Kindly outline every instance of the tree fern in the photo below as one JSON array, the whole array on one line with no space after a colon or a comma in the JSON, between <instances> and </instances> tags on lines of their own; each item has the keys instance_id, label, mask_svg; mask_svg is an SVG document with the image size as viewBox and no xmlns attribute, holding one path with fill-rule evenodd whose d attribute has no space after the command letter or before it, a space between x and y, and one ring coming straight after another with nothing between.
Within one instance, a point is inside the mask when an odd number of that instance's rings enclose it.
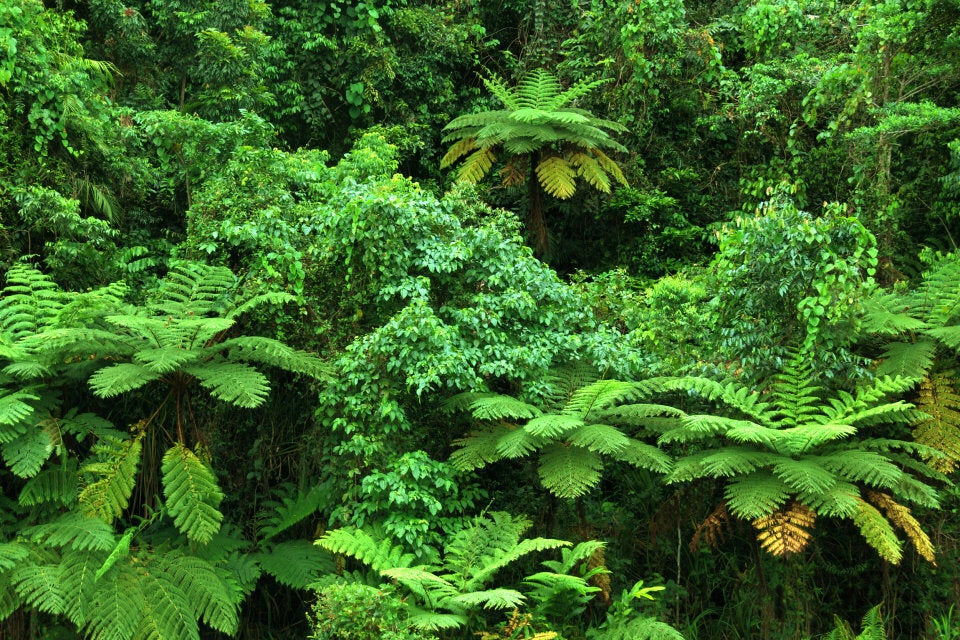
<instances>
[{"instance_id":1,"label":"tree fern","mask_svg":"<svg viewBox=\"0 0 960 640\"><path fill-rule=\"evenodd\" d=\"M542 408L527 404L509 396L470 393L454 396L446 405L449 410L469 410L481 424L480 428L453 442L459 447L451 456L451 462L460 469L476 469L499 460L521 458L539 452L538 474L544 486L558 497L575 498L584 495L601 480L605 457L643 468L666 472L672 467L669 457L657 448L630 437L614 425L623 417L628 425L640 416L676 414L674 409L660 405L619 405L637 396L634 384L611 380L596 380L596 373L586 375L580 364L560 368L553 378L553 393ZM569 388L585 380L591 381L586 386Z\"/></svg>"},{"instance_id":2,"label":"tree fern","mask_svg":"<svg viewBox=\"0 0 960 640\"><path fill-rule=\"evenodd\" d=\"M586 111L570 105L603 83L598 81L582 81L565 90L554 75L540 68L522 77L515 87L510 87L496 75L484 79L485 86L504 105L504 109L460 116L446 125L444 143L453 143L441 160L441 169L452 165L465 156L458 174L458 180L476 183L489 173L497 158L496 149L502 149L507 156L506 167L501 173L505 184L516 184L528 164L532 168L527 187L531 190L530 229L543 229L543 214L538 188L559 199L567 199L575 193L577 178L583 178L593 187L604 192L610 192L611 179L627 184L622 172L602 149L626 150L607 133L625 131L623 125L596 117ZM537 249L542 252L546 247L546 237L541 231L537 238Z\"/></svg>"},{"instance_id":3,"label":"tree fern","mask_svg":"<svg viewBox=\"0 0 960 640\"><path fill-rule=\"evenodd\" d=\"M690 448L678 458L666 480L670 483L685 483L710 477L724 482L724 496L730 515L755 522L763 548L777 554L789 554L804 548L817 515L852 519L871 546L889 561L899 561L901 554L892 526L893 517L910 524L902 511L892 507L886 516L864 500L868 493L879 490L926 507L936 504L936 491L929 483L934 477L916 467L917 460L906 453L922 450L911 443L887 439L873 440L864 436L865 429L908 426L922 415L906 402L885 400L888 393L904 391L910 383L902 378L880 377L851 393L841 392L831 395L812 382L813 376L799 355L786 363L784 370L770 381L763 403L756 392L732 382L712 383L685 377L650 389L651 394L680 385L728 408L715 414L685 415L659 437L661 445L680 443ZM923 536L911 527L907 535L922 542ZM933 559L926 546L922 545L924 558Z\"/></svg>"},{"instance_id":4,"label":"tree fern","mask_svg":"<svg viewBox=\"0 0 960 640\"><path fill-rule=\"evenodd\" d=\"M223 494L218 485L214 473L195 453L178 442L167 451L163 458L161 467L166 507L178 529L191 540L204 544L208 543L219 530L223 516L218 507L223 498Z\"/></svg>"}]
</instances>

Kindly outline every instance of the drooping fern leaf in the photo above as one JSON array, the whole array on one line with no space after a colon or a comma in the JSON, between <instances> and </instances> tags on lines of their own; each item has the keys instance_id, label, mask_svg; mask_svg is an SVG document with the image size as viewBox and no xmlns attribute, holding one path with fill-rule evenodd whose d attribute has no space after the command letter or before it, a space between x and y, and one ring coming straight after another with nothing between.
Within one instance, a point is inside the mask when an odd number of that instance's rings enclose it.
<instances>
[{"instance_id":1,"label":"drooping fern leaf","mask_svg":"<svg viewBox=\"0 0 960 640\"><path fill-rule=\"evenodd\" d=\"M378 540L366 531L350 527L346 527L329 531L314 543L331 553L352 557L369 566L376 571L380 571L391 568L411 566L415 558L413 554L405 552L404 548L394 544L388 539Z\"/></svg>"},{"instance_id":2,"label":"drooping fern leaf","mask_svg":"<svg viewBox=\"0 0 960 640\"><path fill-rule=\"evenodd\" d=\"M83 512L91 516L99 518L109 524L122 515L128 505L135 483L137 470L141 459L141 437L136 437L131 439L120 440L112 438L106 438L96 443L92 448L92 453L97 457L95 461L85 463L80 470L81 474L91 476L96 479L86 484L77 498Z\"/></svg>"},{"instance_id":3,"label":"drooping fern leaf","mask_svg":"<svg viewBox=\"0 0 960 640\"><path fill-rule=\"evenodd\" d=\"M908 538L914 546L918 554L936 567L935 552L934 547L930 538L923 530L920 524L913 516L908 508L899 504L889 495L877 492L868 492L869 499L883 511L890 522L905 532Z\"/></svg>"},{"instance_id":4,"label":"drooping fern leaf","mask_svg":"<svg viewBox=\"0 0 960 640\"><path fill-rule=\"evenodd\" d=\"M883 516L875 507L864 500L858 499L859 510L853 519L867 543L874 548L883 559L893 564L898 564L902 557L902 543L897 537L888 519Z\"/></svg>"},{"instance_id":5,"label":"drooping fern leaf","mask_svg":"<svg viewBox=\"0 0 960 640\"><path fill-rule=\"evenodd\" d=\"M197 557L184 555L172 559L166 568L187 595L193 611L193 616L211 628L229 636L235 635L239 625L239 604L244 594L231 583L223 570Z\"/></svg>"},{"instance_id":6,"label":"drooping fern leaf","mask_svg":"<svg viewBox=\"0 0 960 640\"><path fill-rule=\"evenodd\" d=\"M219 530L223 515L218 508L223 498L223 493L217 483L214 473L196 454L181 443L177 443L164 454L161 467L166 507L177 528L190 539L201 544L207 544Z\"/></svg>"},{"instance_id":7,"label":"drooping fern leaf","mask_svg":"<svg viewBox=\"0 0 960 640\"><path fill-rule=\"evenodd\" d=\"M129 562L124 561L116 564L105 578L98 582L96 589L90 597L90 602L85 612L86 622L85 630L92 640L132 640L140 624L145 604L142 589L142 571Z\"/></svg>"}]
</instances>

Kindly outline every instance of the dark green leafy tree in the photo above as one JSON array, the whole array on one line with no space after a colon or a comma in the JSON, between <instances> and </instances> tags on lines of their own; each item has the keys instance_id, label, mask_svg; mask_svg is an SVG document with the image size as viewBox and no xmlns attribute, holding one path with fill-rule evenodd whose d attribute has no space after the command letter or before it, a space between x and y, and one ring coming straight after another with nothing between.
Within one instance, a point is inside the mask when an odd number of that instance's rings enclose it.
<instances>
[{"instance_id":1,"label":"dark green leafy tree","mask_svg":"<svg viewBox=\"0 0 960 640\"><path fill-rule=\"evenodd\" d=\"M578 99L601 85L602 81L582 81L565 90L554 75L541 68L524 76L514 88L496 75L483 79L485 86L504 105L503 109L459 116L446 125L444 142L454 142L441 161L441 168L451 165L466 156L458 172L458 179L470 183L480 182L493 167L499 152L505 158L500 173L504 186L527 185L530 200L529 231L539 254L547 249L547 233L541 190L560 199L570 198L575 192L577 179L581 178L601 192L610 193L613 180L626 185L626 179L616 162L606 155L605 150L627 151L606 131L622 132L626 128L615 122L601 119L574 105Z\"/></svg>"}]
</instances>

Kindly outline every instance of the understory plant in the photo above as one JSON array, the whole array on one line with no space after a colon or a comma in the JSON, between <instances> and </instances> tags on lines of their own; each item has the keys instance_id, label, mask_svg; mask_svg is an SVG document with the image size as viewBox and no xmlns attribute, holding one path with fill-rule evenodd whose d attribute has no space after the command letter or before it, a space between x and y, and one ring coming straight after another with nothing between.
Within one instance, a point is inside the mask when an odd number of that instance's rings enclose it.
<instances>
[{"instance_id":1,"label":"understory plant","mask_svg":"<svg viewBox=\"0 0 960 640\"><path fill-rule=\"evenodd\" d=\"M588 572L578 575L580 565L593 554L598 546L596 542L583 543L575 547L568 541L544 538L523 538L523 533L531 525L527 519L502 512L491 512L476 517L471 525L450 536L443 548L442 555L431 562L415 564L418 558L387 538L362 529L343 528L330 531L315 543L331 553L352 558L374 573L368 578L372 585L391 580L405 596L407 626L429 630L459 629L472 630L483 629L486 613L527 608L527 600L535 600L529 609L536 617L549 618L562 601L580 611L598 589L587 582ZM563 548L569 550L562 564L546 564L548 570L528 575L524 582L529 585L525 593L517 588L496 585L497 574L517 565L524 557L537 552ZM350 580L364 579L362 575L354 574Z\"/></svg>"},{"instance_id":2,"label":"understory plant","mask_svg":"<svg viewBox=\"0 0 960 640\"><path fill-rule=\"evenodd\" d=\"M10 268L0 304L0 355L3 359L0 432L4 465L0 472L4 487L0 544L0 621L19 610L72 624L85 638L125 640L144 637L199 639L201 624L231 636L239 629L239 606L265 571L284 584L302 588L325 567L323 554L310 544L275 537L318 509L321 494L306 492L294 499L267 504L253 543L226 521L221 505L224 499L208 444L212 428L191 398L197 388L207 389L215 399L243 409L259 406L269 391L269 380L256 366L271 366L319 378L324 369L319 359L270 338L239 335L239 316L255 306L289 301L283 295L246 296L230 270L183 262L167 273L144 308L126 304L122 284L81 293L65 291L33 267L21 263ZM100 412L131 422L129 429L119 429ZM155 394L138 393L153 386Z\"/></svg>"}]
</instances>

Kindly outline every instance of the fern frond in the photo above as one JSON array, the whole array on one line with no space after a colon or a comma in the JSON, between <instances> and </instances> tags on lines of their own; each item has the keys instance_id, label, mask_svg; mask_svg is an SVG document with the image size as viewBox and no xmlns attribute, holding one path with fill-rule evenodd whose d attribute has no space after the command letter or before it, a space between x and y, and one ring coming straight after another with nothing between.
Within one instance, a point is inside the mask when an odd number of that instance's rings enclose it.
<instances>
[{"instance_id":1,"label":"fern frond","mask_svg":"<svg viewBox=\"0 0 960 640\"><path fill-rule=\"evenodd\" d=\"M108 579L100 581L92 595L85 612L86 622L86 632L92 640L131 640L136 632L141 619L144 605L144 596L141 590L142 586L141 573L127 560L115 565Z\"/></svg>"},{"instance_id":2,"label":"fern frond","mask_svg":"<svg viewBox=\"0 0 960 640\"><path fill-rule=\"evenodd\" d=\"M575 167L577 176L583 178L586 182L599 191L606 193L610 193L611 189L611 185L609 176L597 160L591 156L582 152L576 151L566 155L566 160L570 166Z\"/></svg>"},{"instance_id":3,"label":"fern frond","mask_svg":"<svg viewBox=\"0 0 960 640\"><path fill-rule=\"evenodd\" d=\"M223 515L218 508L223 496L212 470L198 458L196 454L181 443L177 443L164 454L161 467L167 510L174 519L175 526L191 540L206 545L219 530Z\"/></svg>"},{"instance_id":4,"label":"fern frond","mask_svg":"<svg viewBox=\"0 0 960 640\"><path fill-rule=\"evenodd\" d=\"M158 287L158 302L149 307L164 316L181 317L216 315L223 315L228 309L239 280L228 268L220 266L211 266L199 262L172 262L171 268Z\"/></svg>"},{"instance_id":5,"label":"fern frond","mask_svg":"<svg viewBox=\"0 0 960 640\"><path fill-rule=\"evenodd\" d=\"M593 157L597 159L601 167L619 183L624 186L629 185L623 173L618 164L598 148L594 147L589 149L589 151ZM607 146L625 152L625 148L611 140Z\"/></svg>"},{"instance_id":6,"label":"fern frond","mask_svg":"<svg viewBox=\"0 0 960 640\"><path fill-rule=\"evenodd\" d=\"M597 380L591 384L575 389L563 409L564 413L577 416L587 420L595 418L594 412L606 409L629 397L634 390L633 384L614 380Z\"/></svg>"},{"instance_id":7,"label":"fern frond","mask_svg":"<svg viewBox=\"0 0 960 640\"><path fill-rule=\"evenodd\" d=\"M38 610L57 615L65 611L67 594L63 593L62 580L62 568L60 564L44 564L40 565L28 562L22 564L10 574L10 582L23 602Z\"/></svg>"},{"instance_id":8,"label":"fern frond","mask_svg":"<svg viewBox=\"0 0 960 640\"><path fill-rule=\"evenodd\" d=\"M191 604L194 617L213 629L229 636L235 635L239 625L239 604L243 594L226 579L222 570L199 558L192 556L179 556L170 561L168 571L176 580L177 585L181 585Z\"/></svg>"},{"instance_id":9,"label":"fern frond","mask_svg":"<svg viewBox=\"0 0 960 640\"><path fill-rule=\"evenodd\" d=\"M583 427L585 423L579 416L566 414L545 414L537 417L531 420L524 425L523 430L534 436L550 440L554 440L563 438Z\"/></svg>"},{"instance_id":10,"label":"fern frond","mask_svg":"<svg viewBox=\"0 0 960 640\"><path fill-rule=\"evenodd\" d=\"M651 470L663 474L670 474L673 468L673 459L659 448L629 437L627 444L624 448L613 455L617 459L639 468Z\"/></svg>"},{"instance_id":11,"label":"fern frond","mask_svg":"<svg viewBox=\"0 0 960 640\"><path fill-rule=\"evenodd\" d=\"M667 479L668 483L686 482L704 477L723 478L749 474L761 468L779 458L767 453L748 448L736 446L731 446L714 449L709 449L684 456L675 463L672 471Z\"/></svg>"},{"instance_id":12,"label":"fern frond","mask_svg":"<svg viewBox=\"0 0 960 640\"><path fill-rule=\"evenodd\" d=\"M543 439L530 433L524 429L520 428L516 428L503 431L496 444L496 451L498 458L521 458L526 456L541 447L544 443Z\"/></svg>"},{"instance_id":13,"label":"fern frond","mask_svg":"<svg viewBox=\"0 0 960 640\"><path fill-rule=\"evenodd\" d=\"M268 378L256 369L246 364L220 361L222 362L210 362L184 368L184 372L195 377L203 387L209 389L212 396L241 408L256 408L264 402L270 390Z\"/></svg>"},{"instance_id":14,"label":"fern frond","mask_svg":"<svg viewBox=\"0 0 960 640\"><path fill-rule=\"evenodd\" d=\"M167 563L155 556L148 561L141 563L140 584L142 595L142 603L141 616L135 637L147 640L166 640L174 638L181 640L199 640L198 622L194 615L190 599L179 583L175 582L176 577L167 571Z\"/></svg>"},{"instance_id":15,"label":"fern frond","mask_svg":"<svg viewBox=\"0 0 960 640\"><path fill-rule=\"evenodd\" d=\"M852 518L859 511L860 489L855 485L843 481L839 481L826 491L814 493L801 492L797 494L798 500L808 505L819 515L827 517Z\"/></svg>"},{"instance_id":16,"label":"fern frond","mask_svg":"<svg viewBox=\"0 0 960 640\"><path fill-rule=\"evenodd\" d=\"M687 415L684 411L671 406L651 403L635 404L618 405L593 413L594 418L600 421L623 425L639 427L648 427L655 422L650 418L682 418ZM681 424L677 421L674 426L678 428Z\"/></svg>"},{"instance_id":17,"label":"fern frond","mask_svg":"<svg viewBox=\"0 0 960 640\"><path fill-rule=\"evenodd\" d=\"M585 494L599 482L603 465L598 454L586 449L558 444L553 444L544 448L541 454L538 471L542 484L555 495L562 498L574 498Z\"/></svg>"},{"instance_id":18,"label":"fern frond","mask_svg":"<svg viewBox=\"0 0 960 640\"><path fill-rule=\"evenodd\" d=\"M229 357L230 361L252 362L275 367L294 373L304 374L316 379L323 378L329 374L329 370L323 361L310 353L292 348L277 340L258 336L244 336L227 340L211 348L211 351L229 350Z\"/></svg>"},{"instance_id":19,"label":"fern frond","mask_svg":"<svg viewBox=\"0 0 960 640\"><path fill-rule=\"evenodd\" d=\"M440 161L440 169L444 169L456 162L462 156L473 151L477 148L477 142L475 137L469 136L461 139L453 145L449 149ZM454 120L447 127L453 126L458 121ZM444 139L445 143L448 140Z\"/></svg>"},{"instance_id":20,"label":"fern frond","mask_svg":"<svg viewBox=\"0 0 960 640\"><path fill-rule=\"evenodd\" d=\"M908 508L899 504L889 495L872 491L867 493L867 497L877 506L882 509L887 518L893 525L898 527L906 533L908 538L913 544L919 555L936 567L935 550L929 537L923 530L920 524L913 516Z\"/></svg>"},{"instance_id":21,"label":"fern frond","mask_svg":"<svg viewBox=\"0 0 960 640\"><path fill-rule=\"evenodd\" d=\"M95 395L101 398L110 398L132 390L138 389L162 377L162 372L152 371L144 366L133 363L119 363L100 369L90 377L89 383Z\"/></svg>"},{"instance_id":22,"label":"fern frond","mask_svg":"<svg viewBox=\"0 0 960 640\"><path fill-rule=\"evenodd\" d=\"M778 435L777 450L792 455L798 455L806 453L824 444L844 439L857 433L857 428L848 424L817 424L815 425L803 425L777 431Z\"/></svg>"},{"instance_id":23,"label":"fern frond","mask_svg":"<svg viewBox=\"0 0 960 640\"><path fill-rule=\"evenodd\" d=\"M4 542L0 544L0 574L18 566L20 562L29 557L30 551L28 547L18 542Z\"/></svg>"},{"instance_id":24,"label":"fern frond","mask_svg":"<svg viewBox=\"0 0 960 640\"><path fill-rule=\"evenodd\" d=\"M927 323L910 315L909 310L910 306L900 295L880 290L877 294L864 301L863 329L868 333L894 336L910 332L917 332L922 331L928 327Z\"/></svg>"},{"instance_id":25,"label":"fern frond","mask_svg":"<svg viewBox=\"0 0 960 640\"><path fill-rule=\"evenodd\" d=\"M736 478L728 483L725 489L725 497L730 513L736 517L751 521L765 516L778 510L790 496L790 489L781 479L767 471L759 471Z\"/></svg>"},{"instance_id":26,"label":"fern frond","mask_svg":"<svg viewBox=\"0 0 960 640\"><path fill-rule=\"evenodd\" d=\"M257 516L259 536L262 540L267 541L292 527L318 511L328 496L323 486L314 486L302 491L290 484L284 484L278 490L278 499L265 501L264 508Z\"/></svg>"},{"instance_id":27,"label":"fern frond","mask_svg":"<svg viewBox=\"0 0 960 640\"><path fill-rule=\"evenodd\" d=\"M154 374L164 374L176 371L186 365L197 362L203 354L199 351L183 348L179 345L170 345L157 348L140 350L135 353L133 357L137 365Z\"/></svg>"},{"instance_id":28,"label":"fern frond","mask_svg":"<svg viewBox=\"0 0 960 640\"><path fill-rule=\"evenodd\" d=\"M489 171L496 157L491 147L485 147L477 150L468 156L458 171L458 180L464 182L475 184L481 181Z\"/></svg>"},{"instance_id":29,"label":"fern frond","mask_svg":"<svg viewBox=\"0 0 960 640\"><path fill-rule=\"evenodd\" d=\"M49 468L41 471L25 482L17 500L21 506L36 506L41 504L56 503L65 506L72 505L77 495L77 478L76 463L74 459L70 459L64 467Z\"/></svg>"},{"instance_id":30,"label":"fern frond","mask_svg":"<svg viewBox=\"0 0 960 640\"><path fill-rule=\"evenodd\" d=\"M788 508L754 520L752 524L758 531L757 537L763 549L774 556L785 557L802 552L810 542L816 516L815 512L802 503L794 502Z\"/></svg>"},{"instance_id":31,"label":"fern frond","mask_svg":"<svg viewBox=\"0 0 960 640\"><path fill-rule=\"evenodd\" d=\"M894 486L905 474L900 468L892 463L888 457L875 452L851 449L827 453L817 457L816 462L829 471L847 480L854 482L861 482L875 487L888 488Z\"/></svg>"},{"instance_id":32,"label":"fern frond","mask_svg":"<svg viewBox=\"0 0 960 640\"><path fill-rule=\"evenodd\" d=\"M98 457L98 461L84 464L80 470L80 474L88 474L98 478L85 486L77 497L82 511L88 515L101 519L105 523L111 523L122 514L127 507L132 493L141 456L141 438L122 440L107 438L96 443L92 448L92 452Z\"/></svg>"},{"instance_id":33,"label":"fern frond","mask_svg":"<svg viewBox=\"0 0 960 640\"><path fill-rule=\"evenodd\" d=\"M903 376L914 378L922 377L928 373L933 366L936 347L936 341L927 339L921 339L915 342L894 341L887 345L881 357L881 362L877 369L877 375Z\"/></svg>"},{"instance_id":34,"label":"fern frond","mask_svg":"<svg viewBox=\"0 0 960 640\"><path fill-rule=\"evenodd\" d=\"M66 596L64 613L69 620L79 628L83 628L86 624L91 599L97 588L96 572L103 563L104 555L102 551L65 552L61 562L61 570L62 590Z\"/></svg>"},{"instance_id":35,"label":"fern frond","mask_svg":"<svg viewBox=\"0 0 960 640\"><path fill-rule=\"evenodd\" d=\"M545 192L560 199L567 199L573 196L576 190L575 180L576 176L575 170L561 156L547 156L537 166L535 170L537 177Z\"/></svg>"},{"instance_id":36,"label":"fern frond","mask_svg":"<svg viewBox=\"0 0 960 640\"><path fill-rule=\"evenodd\" d=\"M8 427L19 426L34 413L34 407L30 402L40 400L40 397L30 390L21 390L13 392L6 392L0 399L0 425ZM0 443L9 442L23 431L20 429L0 429Z\"/></svg>"},{"instance_id":37,"label":"fern frond","mask_svg":"<svg viewBox=\"0 0 960 640\"><path fill-rule=\"evenodd\" d=\"M927 331L927 335L932 336L951 349L955 351L960 350L960 325L952 325L948 326L942 326L931 329Z\"/></svg>"},{"instance_id":38,"label":"fern frond","mask_svg":"<svg viewBox=\"0 0 960 640\"><path fill-rule=\"evenodd\" d=\"M402 547L395 545L388 539L378 541L369 533L363 530L350 527L345 527L328 532L314 543L331 553L352 557L369 566L374 570L379 572L388 569L410 566L415 558L414 554L406 553Z\"/></svg>"},{"instance_id":39,"label":"fern frond","mask_svg":"<svg viewBox=\"0 0 960 640\"><path fill-rule=\"evenodd\" d=\"M463 437L453 441L453 445L459 447L452 452L449 459L455 468L462 471L468 471L481 468L501 459L498 450L500 439L516 428L512 424L499 423L482 429L474 431Z\"/></svg>"},{"instance_id":40,"label":"fern frond","mask_svg":"<svg viewBox=\"0 0 960 640\"><path fill-rule=\"evenodd\" d=\"M782 480L796 493L800 492L815 494L825 492L832 488L837 481L837 475L820 464L816 457L809 456L799 460L783 457L772 466L773 473Z\"/></svg>"},{"instance_id":41,"label":"fern frond","mask_svg":"<svg viewBox=\"0 0 960 640\"><path fill-rule=\"evenodd\" d=\"M939 471L949 473L955 470L960 462L960 395L954 385L952 372L939 372L924 379L920 385L916 402L918 407L927 416L922 420L918 421L914 427L913 435L917 442L934 448L945 455L938 458L927 456L928 463Z\"/></svg>"},{"instance_id":42,"label":"fern frond","mask_svg":"<svg viewBox=\"0 0 960 640\"><path fill-rule=\"evenodd\" d=\"M518 420L535 418L542 413L538 408L510 396L491 393L467 392L453 396L441 405L445 410L453 412L460 411L469 411L473 417L479 420L502 420L507 419Z\"/></svg>"},{"instance_id":43,"label":"fern frond","mask_svg":"<svg viewBox=\"0 0 960 640\"><path fill-rule=\"evenodd\" d=\"M265 572L270 574L280 583L296 589L304 589L317 580L322 573L332 573L335 569L332 559L319 548L304 540L292 540L274 544L268 551L256 554L255 558Z\"/></svg>"},{"instance_id":44,"label":"fern frond","mask_svg":"<svg viewBox=\"0 0 960 640\"><path fill-rule=\"evenodd\" d=\"M109 551L113 549L116 541L112 527L100 519L86 516L80 513L69 512L56 519L24 529L22 533L29 539L52 547L69 547L77 551L93 550L100 551Z\"/></svg>"},{"instance_id":45,"label":"fern frond","mask_svg":"<svg viewBox=\"0 0 960 640\"><path fill-rule=\"evenodd\" d=\"M37 334L50 325L64 305L64 294L49 276L22 262L17 262L8 268L6 274L6 284L0 297L0 333L8 335L12 343L31 335Z\"/></svg>"},{"instance_id":46,"label":"fern frond","mask_svg":"<svg viewBox=\"0 0 960 640\"><path fill-rule=\"evenodd\" d=\"M516 590L503 588L498 588L471 592L455 595L449 601L468 608L479 606L488 609L498 609L498 610L519 608L525 600L525 596Z\"/></svg>"},{"instance_id":47,"label":"fern frond","mask_svg":"<svg viewBox=\"0 0 960 640\"><path fill-rule=\"evenodd\" d=\"M29 478L35 476L60 443L52 438L59 440L59 434L55 429L41 428L37 425L1 446L0 450L4 461L11 472L15 475L22 478Z\"/></svg>"},{"instance_id":48,"label":"fern frond","mask_svg":"<svg viewBox=\"0 0 960 640\"><path fill-rule=\"evenodd\" d=\"M869 545L873 547L883 559L893 564L899 564L902 557L902 544L895 534L889 521L874 507L862 499L858 499L859 507L858 513L853 517L854 522Z\"/></svg>"}]
</instances>

